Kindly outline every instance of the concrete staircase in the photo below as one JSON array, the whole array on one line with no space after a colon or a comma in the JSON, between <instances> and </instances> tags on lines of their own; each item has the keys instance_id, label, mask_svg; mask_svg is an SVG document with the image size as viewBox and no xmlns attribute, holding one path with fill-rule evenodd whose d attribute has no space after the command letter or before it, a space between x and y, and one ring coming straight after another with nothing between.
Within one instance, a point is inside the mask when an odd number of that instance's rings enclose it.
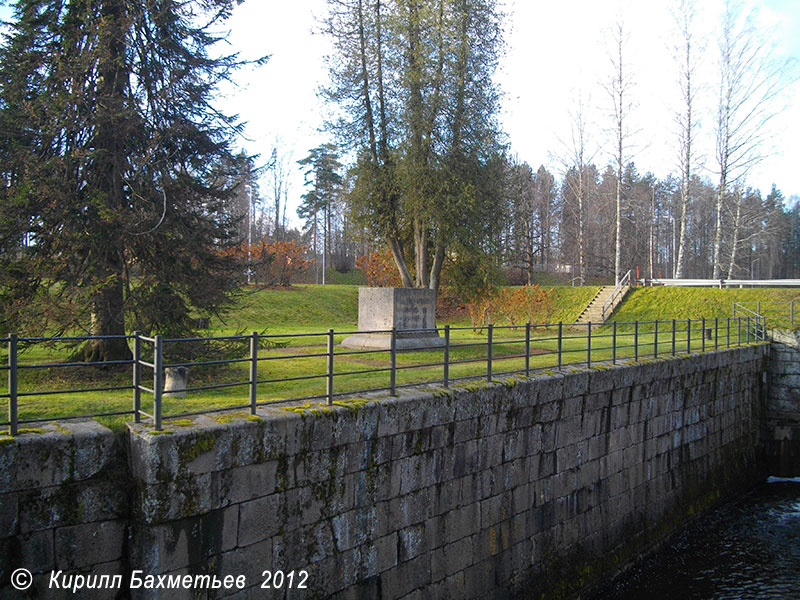
<instances>
[{"instance_id":1,"label":"concrete staircase","mask_svg":"<svg viewBox=\"0 0 800 600\"><path fill-rule=\"evenodd\" d=\"M575 323L590 323L601 325L608 319L630 289L630 284L618 287L612 286L603 286L589 303L579 316ZM606 306L606 310L605 319L603 316L603 306L612 296L613 298Z\"/></svg>"}]
</instances>

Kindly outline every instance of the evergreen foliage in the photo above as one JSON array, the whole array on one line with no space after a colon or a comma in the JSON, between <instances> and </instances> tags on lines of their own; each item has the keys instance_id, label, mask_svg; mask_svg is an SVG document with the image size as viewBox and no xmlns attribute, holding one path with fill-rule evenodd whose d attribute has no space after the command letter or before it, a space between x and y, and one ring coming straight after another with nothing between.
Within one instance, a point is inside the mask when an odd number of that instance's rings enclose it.
<instances>
[{"instance_id":1,"label":"evergreen foliage","mask_svg":"<svg viewBox=\"0 0 800 600\"><path fill-rule=\"evenodd\" d=\"M0 46L0 268L4 330L36 327L101 335L120 335L131 329L175 335L189 332L191 309L208 314L225 303L237 282L229 260L218 252L235 234L235 218L224 208L231 188L231 135L238 129L234 118L219 113L210 103L215 89L241 63L236 55L218 56L212 47L221 37L220 29L236 0L199 0L185 3L172 0L16 0L10 30ZM99 340L83 348L86 360L114 361L130 355L125 340ZM31 310L30 299L38 293L37 311Z\"/></svg>"},{"instance_id":2,"label":"evergreen foliage","mask_svg":"<svg viewBox=\"0 0 800 600\"><path fill-rule=\"evenodd\" d=\"M447 257L466 262L492 263L499 253L496 243L505 212L502 200L505 163L498 122L499 93L493 78L502 46L500 17L495 0L331 0L326 27L336 49L330 60L331 83L326 95L338 108L342 118L331 126L345 145L357 155L356 179L350 198L355 214L390 248L403 285L438 289L442 267Z\"/></svg>"}]
</instances>

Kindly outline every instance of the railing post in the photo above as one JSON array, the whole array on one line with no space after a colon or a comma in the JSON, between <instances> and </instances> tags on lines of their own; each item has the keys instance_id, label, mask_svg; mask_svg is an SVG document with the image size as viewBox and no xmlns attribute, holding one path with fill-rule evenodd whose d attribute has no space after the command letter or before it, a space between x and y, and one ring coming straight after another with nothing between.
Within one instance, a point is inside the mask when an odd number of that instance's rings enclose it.
<instances>
[{"instance_id":1,"label":"railing post","mask_svg":"<svg viewBox=\"0 0 800 600\"><path fill-rule=\"evenodd\" d=\"M487 382L491 383L492 379L492 357L493 335L493 324L489 322L488 326L487 339Z\"/></svg>"},{"instance_id":2,"label":"railing post","mask_svg":"<svg viewBox=\"0 0 800 600\"><path fill-rule=\"evenodd\" d=\"M334 330L329 328L327 336L327 366L326 389L326 394L327 402L329 405L333 403L334 375ZM394 356L394 349L392 343L392 356Z\"/></svg>"},{"instance_id":3,"label":"railing post","mask_svg":"<svg viewBox=\"0 0 800 600\"><path fill-rule=\"evenodd\" d=\"M728 324L725 330L726 341L725 344L726 347L729 348L731 347L731 319L732 318L728 317Z\"/></svg>"},{"instance_id":4,"label":"railing post","mask_svg":"<svg viewBox=\"0 0 800 600\"><path fill-rule=\"evenodd\" d=\"M17 334L10 334L8 345L8 364L9 368L8 375L9 403L9 433L13 436L17 435L18 431L18 403L17 393L18 395L17 362L18 358L17 351L18 338Z\"/></svg>"},{"instance_id":5,"label":"railing post","mask_svg":"<svg viewBox=\"0 0 800 600\"><path fill-rule=\"evenodd\" d=\"M672 318L672 335L671 344L672 356L675 357L676 353L676 319Z\"/></svg>"},{"instance_id":6,"label":"railing post","mask_svg":"<svg viewBox=\"0 0 800 600\"><path fill-rule=\"evenodd\" d=\"M737 346L741 346L741 317L737 317Z\"/></svg>"},{"instance_id":7,"label":"railing post","mask_svg":"<svg viewBox=\"0 0 800 600\"><path fill-rule=\"evenodd\" d=\"M257 405L257 380L258 352L259 340L257 332L253 331L251 335L250 344L250 361L249 378L250 414L255 416Z\"/></svg>"},{"instance_id":8,"label":"railing post","mask_svg":"<svg viewBox=\"0 0 800 600\"><path fill-rule=\"evenodd\" d=\"M587 324L587 367L591 367L591 328L592 324L590 320Z\"/></svg>"},{"instance_id":9,"label":"railing post","mask_svg":"<svg viewBox=\"0 0 800 600\"><path fill-rule=\"evenodd\" d=\"M141 421L141 367L140 363L141 359L141 347L140 332L136 331L133 334L133 371L132 375L133 393L133 400L134 422L139 424Z\"/></svg>"},{"instance_id":10,"label":"railing post","mask_svg":"<svg viewBox=\"0 0 800 600\"><path fill-rule=\"evenodd\" d=\"M654 331L654 358L657 358L658 354L658 319L655 320Z\"/></svg>"},{"instance_id":11,"label":"railing post","mask_svg":"<svg viewBox=\"0 0 800 600\"><path fill-rule=\"evenodd\" d=\"M617 322L613 320L612 325L612 364L616 364L617 350Z\"/></svg>"},{"instance_id":12,"label":"railing post","mask_svg":"<svg viewBox=\"0 0 800 600\"><path fill-rule=\"evenodd\" d=\"M706 329L705 317L701 317L701 352L705 352Z\"/></svg>"},{"instance_id":13,"label":"railing post","mask_svg":"<svg viewBox=\"0 0 800 600\"><path fill-rule=\"evenodd\" d=\"M450 352L450 325L445 325L444 330L445 345L444 350L444 386L446 389L449 385L449 374Z\"/></svg>"},{"instance_id":14,"label":"railing post","mask_svg":"<svg viewBox=\"0 0 800 600\"><path fill-rule=\"evenodd\" d=\"M397 328L393 326L391 333L390 353L391 357L390 384L390 395L396 396L396 362L397 354L396 350L397 338Z\"/></svg>"},{"instance_id":15,"label":"railing post","mask_svg":"<svg viewBox=\"0 0 800 600\"><path fill-rule=\"evenodd\" d=\"M531 326L530 322L526 323L525 344L525 373L526 377L530 377L530 342Z\"/></svg>"},{"instance_id":16,"label":"railing post","mask_svg":"<svg viewBox=\"0 0 800 600\"><path fill-rule=\"evenodd\" d=\"M637 319L634 323L634 359L637 363L639 359L638 352L639 354L639 322Z\"/></svg>"},{"instance_id":17,"label":"railing post","mask_svg":"<svg viewBox=\"0 0 800 600\"><path fill-rule=\"evenodd\" d=\"M714 336L714 346L715 350L718 350L719 345L718 340L719 335L718 334L718 321L719 321L718 317L715 317Z\"/></svg>"},{"instance_id":18,"label":"railing post","mask_svg":"<svg viewBox=\"0 0 800 600\"><path fill-rule=\"evenodd\" d=\"M751 318L748 316L746 321L745 334L746 339L746 343L750 344L751 327L750 322Z\"/></svg>"},{"instance_id":19,"label":"railing post","mask_svg":"<svg viewBox=\"0 0 800 600\"><path fill-rule=\"evenodd\" d=\"M154 426L156 430L162 430L162 405L163 383L163 344L161 335L155 335L154 358L154 369L153 380L154 402Z\"/></svg>"},{"instance_id":20,"label":"railing post","mask_svg":"<svg viewBox=\"0 0 800 600\"><path fill-rule=\"evenodd\" d=\"M791 300L790 305L790 325L794 327L794 315L795 313L794 308L795 302Z\"/></svg>"},{"instance_id":21,"label":"railing post","mask_svg":"<svg viewBox=\"0 0 800 600\"><path fill-rule=\"evenodd\" d=\"M559 321L558 326L558 330L557 353L557 366L560 371L562 364L562 359L563 337L563 323Z\"/></svg>"},{"instance_id":22,"label":"railing post","mask_svg":"<svg viewBox=\"0 0 800 600\"><path fill-rule=\"evenodd\" d=\"M691 318L687 319L687 354L691 353Z\"/></svg>"}]
</instances>

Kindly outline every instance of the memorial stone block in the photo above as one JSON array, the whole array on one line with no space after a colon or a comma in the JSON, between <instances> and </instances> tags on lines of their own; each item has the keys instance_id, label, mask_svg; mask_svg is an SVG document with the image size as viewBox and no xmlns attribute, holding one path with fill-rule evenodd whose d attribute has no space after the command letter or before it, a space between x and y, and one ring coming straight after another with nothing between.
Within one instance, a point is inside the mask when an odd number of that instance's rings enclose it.
<instances>
[{"instance_id":1,"label":"memorial stone block","mask_svg":"<svg viewBox=\"0 0 800 600\"><path fill-rule=\"evenodd\" d=\"M435 323L435 290L423 288L359 288L358 333L343 340L342 346L359 349L388 349L391 345L391 328L397 328L396 348L401 350L440 347L444 345L444 340L439 336Z\"/></svg>"}]
</instances>

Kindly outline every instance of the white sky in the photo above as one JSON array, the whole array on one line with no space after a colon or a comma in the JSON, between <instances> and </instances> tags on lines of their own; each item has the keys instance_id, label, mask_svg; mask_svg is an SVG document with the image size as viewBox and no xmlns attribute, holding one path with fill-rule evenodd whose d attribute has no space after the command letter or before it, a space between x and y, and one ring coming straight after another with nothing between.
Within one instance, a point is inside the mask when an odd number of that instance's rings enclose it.
<instances>
[{"instance_id":1,"label":"white sky","mask_svg":"<svg viewBox=\"0 0 800 600\"><path fill-rule=\"evenodd\" d=\"M507 50L497 77L504 92L502 120L513 153L536 169L542 163L559 176L562 170L558 156L565 154L562 141L569 139L570 115L578 89L582 93L590 123L589 136L596 149L595 162L601 170L609 160L607 133L611 126L610 101L600 85L611 69L606 47L609 29L620 13L630 34L628 54L634 79L631 156L641 174L651 171L660 177L678 170L673 118L677 89L676 67L670 53L672 24L669 8L673 0L505 0ZM238 87L230 90L219 100L222 110L238 114L247 124L241 145L266 160L277 143L293 174L290 184L288 217L297 225L296 207L304 191L302 175L295 164L312 148L330 139L319 131L325 109L316 92L328 77L323 58L331 50L327 39L318 32L318 21L326 12L326 0L248 0L237 8L229 24L231 48L250 58L270 53L269 63L258 69L246 69L237 74ZM772 155L753 171L747 181L766 195L774 182L787 198L800 194L800 105L792 99L800 97L796 83L787 107L776 123ZM713 110L717 87L714 66L717 32L723 0L698 0L702 11L697 30L707 38L703 61L706 83L699 99L706 109L700 115L697 149L704 155L704 174L713 180ZM800 0L744 0L747 6L758 9L760 22L775 31L770 35L780 56L800 59ZM268 195L268 187L264 181L261 195ZM9 13L0 8L0 17Z\"/></svg>"},{"instance_id":2,"label":"white sky","mask_svg":"<svg viewBox=\"0 0 800 600\"><path fill-rule=\"evenodd\" d=\"M562 140L569 139L570 110L580 88L590 117L590 137L597 149L595 161L601 170L611 158L604 148L611 125L609 99L599 84L608 77L610 65L604 40L620 13L630 34L629 56L635 83L631 154L641 174L651 170L659 177L678 171L673 116L678 74L670 51L672 23L669 0L630 1L620 0L506 0L506 40L508 49L497 76L504 93L502 121L513 153L536 169L541 164L560 174L559 156L565 152ZM292 152L292 164L328 137L318 131L325 109L315 92L328 76L323 59L330 47L322 34L311 34L326 9L325 0L303 0L292 2L248 1L238 8L230 24L232 45L250 55L272 54L268 64L255 72L242 73L241 87L228 97L222 106L236 111L248 122L246 148L267 157L277 140L282 151ZM787 198L800 192L800 108L792 101L776 123L773 154L751 173L748 183L768 194L773 181ZM708 80L699 97L708 110L700 115L699 149L705 156L703 174L713 179L713 107L717 88L714 66L717 27L723 0L700 0L701 13L697 28L707 38L703 61ZM761 22L776 29L772 38L781 56L800 58L800 0L754 0L747 5L758 9ZM299 171L293 180L289 199L299 203L303 183ZM297 219L291 206L287 214Z\"/></svg>"}]
</instances>

